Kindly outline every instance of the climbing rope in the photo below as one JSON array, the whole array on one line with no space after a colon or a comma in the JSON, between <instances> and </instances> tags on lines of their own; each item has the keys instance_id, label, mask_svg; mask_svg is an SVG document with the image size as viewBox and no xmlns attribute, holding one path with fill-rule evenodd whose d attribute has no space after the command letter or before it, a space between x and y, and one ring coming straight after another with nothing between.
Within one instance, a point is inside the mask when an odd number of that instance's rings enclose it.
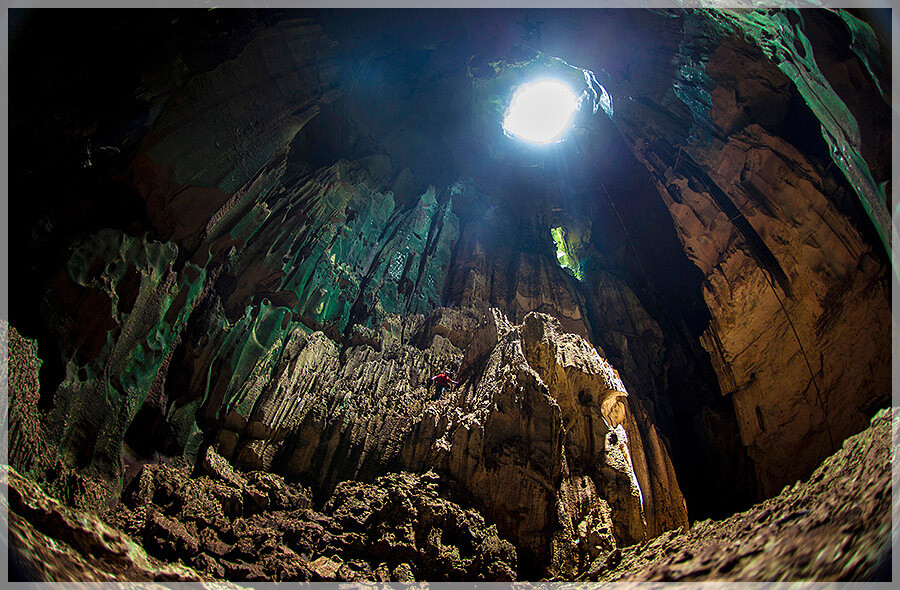
<instances>
[{"instance_id":1,"label":"climbing rope","mask_svg":"<svg viewBox=\"0 0 900 590\"><path fill-rule=\"evenodd\" d=\"M799 335L783 302L766 270L761 268L763 276L770 287L781 307L798 344L798 346L807 366L816 394L818 401L823 413L824 423L825 428L831 447L832 452L837 450L828 422L827 411L822 397L822 393L808 357Z\"/></svg>"},{"instance_id":2,"label":"climbing rope","mask_svg":"<svg viewBox=\"0 0 900 590\"><path fill-rule=\"evenodd\" d=\"M604 183L601 182L600 185L626 236L632 251L644 277L646 283L649 287L650 283L649 278L638 254L631 236L617 210L606 188Z\"/></svg>"}]
</instances>

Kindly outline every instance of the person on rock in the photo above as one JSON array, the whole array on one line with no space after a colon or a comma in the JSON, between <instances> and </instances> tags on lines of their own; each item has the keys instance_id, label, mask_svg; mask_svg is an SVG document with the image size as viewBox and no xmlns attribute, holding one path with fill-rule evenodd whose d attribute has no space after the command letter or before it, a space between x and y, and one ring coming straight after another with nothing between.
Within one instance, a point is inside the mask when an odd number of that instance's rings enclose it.
<instances>
[{"instance_id":1,"label":"person on rock","mask_svg":"<svg viewBox=\"0 0 900 590\"><path fill-rule=\"evenodd\" d=\"M439 398L445 390L458 383L452 379L454 372L451 370L447 370L440 373L432 378L432 382L436 387L436 394L430 399L434 400Z\"/></svg>"}]
</instances>

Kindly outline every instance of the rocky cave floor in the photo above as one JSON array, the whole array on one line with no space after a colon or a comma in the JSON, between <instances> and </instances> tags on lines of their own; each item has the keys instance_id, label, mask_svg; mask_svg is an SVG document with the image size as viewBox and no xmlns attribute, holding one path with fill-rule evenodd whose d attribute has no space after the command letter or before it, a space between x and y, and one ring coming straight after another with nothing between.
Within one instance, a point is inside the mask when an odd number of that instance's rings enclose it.
<instances>
[{"instance_id":1,"label":"rocky cave floor","mask_svg":"<svg viewBox=\"0 0 900 590\"><path fill-rule=\"evenodd\" d=\"M120 503L101 514L65 506L45 493L38 484L7 466L2 474L14 573L33 581L129 581L188 582L318 581L511 580L520 575L515 548L487 523L464 492L431 471L425 474L393 473L369 483L344 482L319 506L308 489L267 472L236 473L227 462L210 449L195 470L183 460L144 465L123 492ZM588 548L578 581L777 581L800 580L845 581L890 579L891 505L891 410L881 410L868 429L846 440L807 480L785 488L779 495L725 520L692 522L689 530L672 530L650 541L605 552Z\"/></svg>"}]
</instances>

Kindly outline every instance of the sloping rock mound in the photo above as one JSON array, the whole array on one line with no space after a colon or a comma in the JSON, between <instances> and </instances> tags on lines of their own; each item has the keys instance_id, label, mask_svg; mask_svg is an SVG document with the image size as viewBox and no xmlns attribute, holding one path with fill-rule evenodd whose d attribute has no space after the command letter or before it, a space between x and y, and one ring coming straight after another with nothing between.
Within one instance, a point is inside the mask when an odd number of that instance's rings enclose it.
<instances>
[{"instance_id":1,"label":"sloping rock mound","mask_svg":"<svg viewBox=\"0 0 900 590\"><path fill-rule=\"evenodd\" d=\"M891 491L892 479L891 469L892 441L891 417L894 410L881 410L873 419L868 429L846 440L839 451L824 461L807 480L787 487L777 496L724 520L695 522L687 531L670 531L649 542L618 551L605 561L595 563L585 577L591 580L624 582L717 580L724 581L856 581L873 579L885 567L890 568L892 525Z\"/></svg>"},{"instance_id":2,"label":"sloping rock mound","mask_svg":"<svg viewBox=\"0 0 900 590\"><path fill-rule=\"evenodd\" d=\"M263 465L309 481L326 495L345 479L371 480L379 474L399 469L423 472L432 469L456 479L484 506L486 516L527 555L534 574L570 575L597 547L632 543L686 522L686 510L664 446L637 403L638 418L626 409L626 389L615 371L583 337L563 332L558 320L544 314L526 314L524 326L513 326L499 310L459 310L442 308L427 317L405 319L411 340L426 348L394 341L375 349L363 344L341 351L320 332L288 341L273 383L295 383L296 399L280 395L261 398L250 416L271 416L280 423L261 421L263 432L286 432L285 437L269 436L252 444L272 448L259 454L272 459ZM460 385L437 399L428 389L431 374L458 363ZM604 541L592 544L587 541L601 529ZM247 466L241 454L234 454L235 463ZM226 457L234 445L219 444ZM245 430L239 434L242 441L255 437Z\"/></svg>"},{"instance_id":3,"label":"sloping rock mound","mask_svg":"<svg viewBox=\"0 0 900 590\"><path fill-rule=\"evenodd\" d=\"M350 580L410 581L417 579L510 581L516 578L517 552L474 510L464 508L450 498L459 496L436 475L390 474L371 483L343 482L321 511L312 510L307 489L265 472L249 472L241 482L216 476L191 477L190 466L178 461L172 465L146 465L124 495L124 501L107 515L108 524L95 515L66 507L46 495L40 487L11 469L3 482L9 489L11 538L19 566L35 581L195 581L227 579L233 581L327 581Z\"/></svg>"},{"instance_id":4,"label":"sloping rock mound","mask_svg":"<svg viewBox=\"0 0 900 590\"><path fill-rule=\"evenodd\" d=\"M122 580L140 581L199 582L206 578L192 569L181 564L170 564L151 557L140 546L126 535L104 523L94 514L67 507L49 496L31 480L20 475L14 468L5 466L1 476L3 513L8 519L11 564L30 581L51 581L108 582Z\"/></svg>"}]
</instances>

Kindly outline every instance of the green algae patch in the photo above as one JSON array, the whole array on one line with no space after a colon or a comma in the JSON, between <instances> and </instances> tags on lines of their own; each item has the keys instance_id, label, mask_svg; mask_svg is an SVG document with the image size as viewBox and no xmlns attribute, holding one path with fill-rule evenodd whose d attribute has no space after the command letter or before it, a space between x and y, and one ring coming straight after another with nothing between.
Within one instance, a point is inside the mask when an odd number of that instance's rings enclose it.
<instances>
[{"instance_id":1,"label":"green algae patch","mask_svg":"<svg viewBox=\"0 0 900 590\"><path fill-rule=\"evenodd\" d=\"M287 343L320 330L336 351L338 342L352 335L377 347L385 326L390 325L400 338L406 315L426 313L440 304L454 246L459 236L459 220L452 210L452 200L460 189L452 187L440 197L433 186L406 207L398 207L392 193L369 189L367 172L344 162L294 186L278 188L278 199L268 198L283 180L284 167L276 163L239 191L219 217L209 220L206 246L221 239L229 251L217 250L224 272L236 279L236 295L228 304L229 313L214 313L205 324L202 343L197 342L198 374L191 391L179 392L165 412L177 442L187 459L196 459L206 429L215 424L239 433L247 430L263 395L293 395L297 392L270 391L275 368L282 360ZM61 428L63 455L72 466L95 468L116 477L123 436L151 391L161 393L165 376L162 372L208 282L208 269L188 261L177 273L174 269L179 252L176 245L105 229L77 245L65 270L74 286L109 300L109 328L96 339L98 351L85 362L76 362L77 340L65 352L68 372L57 394L54 418Z\"/></svg>"},{"instance_id":2,"label":"green algae patch","mask_svg":"<svg viewBox=\"0 0 900 590\"><path fill-rule=\"evenodd\" d=\"M276 306L265 300L257 306L248 306L243 316L233 323L221 318L210 330L210 339L206 347L212 352L207 371L203 394L185 404L173 406L167 414L177 440L184 448L184 455L191 460L195 459L202 437L202 432L197 422L201 416L231 430L240 431L246 426L265 388L271 381L274 368L282 356L285 345L291 338L305 337L305 329L301 324L290 320L291 310L285 307Z\"/></svg>"},{"instance_id":3,"label":"green algae patch","mask_svg":"<svg viewBox=\"0 0 900 590\"><path fill-rule=\"evenodd\" d=\"M345 332L352 323L361 322L373 330L380 324L385 313L421 313L439 305L453 245L458 238L460 221L452 212L452 202L438 203L436 188L431 187L409 208L398 208L392 193L372 190L360 179L357 183L313 181L296 189L296 197L284 200L261 225L253 240L271 240L264 254L264 264L281 275L276 292L290 291L296 295L297 304L292 309L298 317L305 318L307 326L327 330L334 337ZM343 180L353 176L354 171L334 166L335 175Z\"/></svg>"},{"instance_id":4,"label":"green algae patch","mask_svg":"<svg viewBox=\"0 0 900 590\"><path fill-rule=\"evenodd\" d=\"M416 286L408 307L408 313L422 314L427 313L442 304L442 299L443 288L449 271L453 249L459 237L460 229L460 220L452 211L452 198L455 186L451 190L451 195L446 205L435 210L433 214L437 220L437 226L427 245Z\"/></svg>"},{"instance_id":5,"label":"green algae patch","mask_svg":"<svg viewBox=\"0 0 900 590\"><path fill-rule=\"evenodd\" d=\"M371 191L365 185L354 187L336 185L318 196L314 205L315 214L307 226L298 228L292 241L295 245L294 253L286 253L282 267L284 274L279 289L294 291L299 302L297 310L300 314L312 318L319 326L332 325L339 333L345 329L349 321L351 308L356 300L364 277L378 254L382 235L391 229L391 217L396 205L392 194Z\"/></svg>"},{"instance_id":6,"label":"green algae patch","mask_svg":"<svg viewBox=\"0 0 900 590\"><path fill-rule=\"evenodd\" d=\"M264 302L257 308L249 308L247 313L235 329L230 331L229 336L235 337L229 342L228 338L224 347L234 349L237 354L230 355L231 371L224 402L220 411L220 417L226 418L233 413L242 424L232 424L232 428L242 426L249 417L261 389L268 381L273 366L278 357L289 332L281 327L284 319L291 311L282 307L274 307Z\"/></svg>"},{"instance_id":7,"label":"green algae patch","mask_svg":"<svg viewBox=\"0 0 900 590\"><path fill-rule=\"evenodd\" d=\"M86 365L79 366L75 359L76 349L61 350L67 363L65 377L57 393L51 419L62 428L61 451L71 465L78 467L91 466L116 477L120 446L127 428L146 398L198 298L206 281L206 270L188 263L179 275L171 269L179 252L175 244L154 242L144 237L129 236L118 231L106 229L86 238L76 246L66 266L67 273L73 283L90 291L103 292L111 301L112 328L107 331L104 344ZM79 313L89 315L97 310L83 309ZM123 297L129 299L128 305L121 305Z\"/></svg>"},{"instance_id":8,"label":"green algae patch","mask_svg":"<svg viewBox=\"0 0 900 590\"><path fill-rule=\"evenodd\" d=\"M567 238L567 230L563 227L552 228L550 232L556 246L556 251L557 261L561 268L570 270L578 281L582 281L584 277L582 267L577 257L574 252L574 249Z\"/></svg>"}]
</instances>

